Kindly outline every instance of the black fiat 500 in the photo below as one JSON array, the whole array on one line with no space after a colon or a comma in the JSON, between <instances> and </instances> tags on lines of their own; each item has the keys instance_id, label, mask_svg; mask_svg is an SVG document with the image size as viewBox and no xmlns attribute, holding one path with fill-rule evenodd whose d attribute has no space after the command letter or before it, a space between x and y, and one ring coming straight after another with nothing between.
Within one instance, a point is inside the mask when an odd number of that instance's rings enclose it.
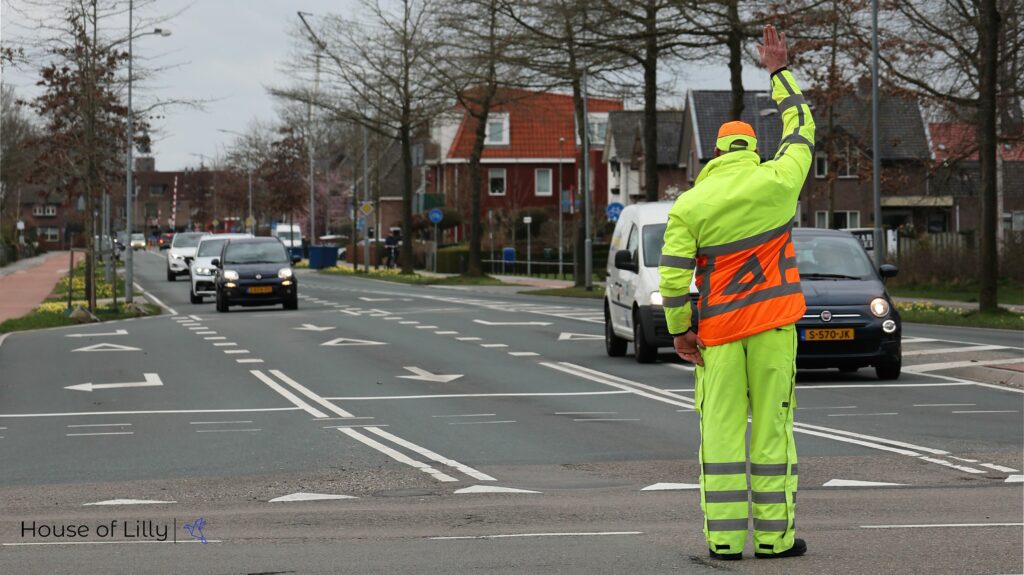
<instances>
[{"instance_id":1,"label":"black fiat 500","mask_svg":"<svg viewBox=\"0 0 1024 575\"><path fill-rule=\"evenodd\" d=\"M285 309L297 309L297 281L291 266L293 262L283 244L276 238L262 237L228 240L222 249L220 257L210 263L215 269L216 308L218 312L227 312L230 305L257 306L283 304Z\"/></svg>"},{"instance_id":2,"label":"black fiat 500","mask_svg":"<svg viewBox=\"0 0 1024 575\"><path fill-rule=\"evenodd\" d=\"M897 274L897 267L886 263L876 270L860 242L850 232L811 228L794 228L792 236L796 258L807 309L802 319L797 322L798 342L797 366L808 369L831 368L852 372L862 367L873 366L879 379L897 379L901 370L901 321L882 280Z\"/></svg>"}]
</instances>

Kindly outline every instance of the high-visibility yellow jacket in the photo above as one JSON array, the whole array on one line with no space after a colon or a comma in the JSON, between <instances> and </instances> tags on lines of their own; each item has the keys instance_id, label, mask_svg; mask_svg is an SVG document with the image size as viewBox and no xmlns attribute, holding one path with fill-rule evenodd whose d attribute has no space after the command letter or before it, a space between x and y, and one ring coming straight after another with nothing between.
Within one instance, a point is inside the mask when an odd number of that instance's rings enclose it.
<instances>
[{"instance_id":1,"label":"high-visibility yellow jacket","mask_svg":"<svg viewBox=\"0 0 1024 575\"><path fill-rule=\"evenodd\" d=\"M699 294L699 334L706 345L719 345L797 321L805 311L790 233L798 199L813 159L814 123L811 113L791 73L785 67L771 76L772 96L781 111L784 138L775 159L762 163L755 151L741 150L726 153L712 160L703 168L693 187L679 197L671 209L659 268L660 286L669 333L681 334L691 326L689 286L696 270Z\"/></svg>"}]
</instances>

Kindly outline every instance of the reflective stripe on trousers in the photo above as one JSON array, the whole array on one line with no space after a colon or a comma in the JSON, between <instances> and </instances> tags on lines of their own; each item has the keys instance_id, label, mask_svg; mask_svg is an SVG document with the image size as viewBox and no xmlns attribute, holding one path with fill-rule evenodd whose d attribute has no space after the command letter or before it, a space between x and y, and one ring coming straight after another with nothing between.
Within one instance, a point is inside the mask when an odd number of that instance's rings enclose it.
<instances>
[{"instance_id":1,"label":"reflective stripe on trousers","mask_svg":"<svg viewBox=\"0 0 1024 575\"><path fill-rule=\"evenodd\" d=\"M702 442L699 453L701 465L701 506L705 516L705 535L711 550L727 553L743 552L750 524L754 530L755 551L769 553L783 551L793 546L795 502L798 467L792 431L793 414L796 407L794 390L796 335L794 326L788 325L725 344L704 348L705 367L696 369L695 399L700 416ZM748 496L746 430L748 409L751 415L750 482ZM753 523L748 517L751 500L753 509Z\"/></svg>"}]
</instances>

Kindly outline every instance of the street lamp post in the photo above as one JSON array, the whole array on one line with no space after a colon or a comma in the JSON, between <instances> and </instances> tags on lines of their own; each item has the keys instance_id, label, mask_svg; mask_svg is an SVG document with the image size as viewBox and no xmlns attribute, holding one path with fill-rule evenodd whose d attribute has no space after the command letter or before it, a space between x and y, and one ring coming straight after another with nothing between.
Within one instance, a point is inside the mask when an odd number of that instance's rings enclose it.
<instances>
[{"instance_id":1,"label":"street lamp post","mask_svg":"<svg viewBox=\"0 0 1024 575\"><path fill-rule=\"evenodd\" d=\"M126 304L133 304L133 251L130 247L133 222L132 218L134 185L133 178L133 123L132 94L133 72L133 37L134 33L133 20L133 1L129 0L128 61L127 121L126 148L126 218L125 225L128 242L125 264L125 284L124 291ZM156 35L165 37L171 34L170 30L158 28L139 36Z\"/></svg>"},{"instance_id":2,"label":"street lamp post","mask_svg":"<svg viewBox=\"0 0 1024 575\"><path fill-rule=\"evenodd\" d=\"M558 199L559 211L558 234L558 271L559 277L563 277L563 209L562 172L564 137L559 137L559 144L558 172L558 186L559 194Z\"/></svg>"}]
</instances>

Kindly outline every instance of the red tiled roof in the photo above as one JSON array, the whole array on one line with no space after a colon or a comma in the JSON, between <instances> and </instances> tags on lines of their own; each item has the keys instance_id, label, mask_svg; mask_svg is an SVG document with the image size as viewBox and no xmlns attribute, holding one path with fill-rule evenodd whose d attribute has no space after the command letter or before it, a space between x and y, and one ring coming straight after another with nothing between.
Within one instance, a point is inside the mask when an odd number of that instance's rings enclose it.
<instances>
[{"instance_id":1,"label":"red tiled roof","mask_svg":"<svg viewBox=\"0 0 1024 575\"><path fill-rule=\"evenodd\" d=\"M976 129L974 125L963 123L930 123L929 127L935 159L939 161L950 159L978 160L978 152L976 144ZM1008 146L1002 145L1003 158L1006 161L1024 161L1024 143L1019 143Z\"/></svg>"},{"instance_id":2,"label":"red tiled roof","mask_svg":"<svg viewBox=\"0 0 1024 575\"><path fill-rule=\"evenodd\" d=\"M565 138L561 152L567 156L575 154L573 98L569 95L517 90L506 90L499 95L503 103L492 106L491 113L509 113L510 138L508 146L484 146L483 158L559 158L559 138ZM478 121L469 114L465 114L448 156L450 158L468 158L471 153ZM599 113L624 109L622 100L588 98L588 113Z\"/></svg>"}]
</instances>

